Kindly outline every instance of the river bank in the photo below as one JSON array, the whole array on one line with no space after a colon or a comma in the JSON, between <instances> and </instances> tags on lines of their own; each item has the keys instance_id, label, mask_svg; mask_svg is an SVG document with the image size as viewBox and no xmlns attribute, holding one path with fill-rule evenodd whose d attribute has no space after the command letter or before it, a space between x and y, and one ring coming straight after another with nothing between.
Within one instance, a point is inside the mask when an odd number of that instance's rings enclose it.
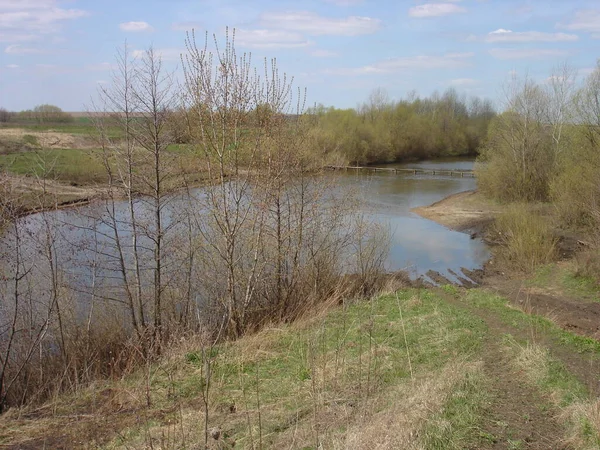
<instances>
[{"instance_id":1,"label":"river bank","mask_svg":"<svg viewBox=\"0 0 600 450\"><path fill-rule=\"evenodd\" d=\"M501 208L485 198L475 190L471 190L451 195L443 199L428 206L413 208L411 211L422 217L433 221L454 230L464 232L475 233L479 236L483 230L487 228L493 221L496 214L500 212Z\"/></svg>"},{"instance_id":2,"label":"river bank","mask_svg":"<svg viewBox=\"0 0 600 450\"><path fill-rule=\"evenodd\" d=\"M452 229L467 233L474 237L482 238L491 247L492 255L481 270L468 272L468 276L481 286L507 298L516 308L525 309L528 313L545 317L551 320L562 328L583 336L600 339L600 293L594 281L579 274L576 257L580 240L575 236L559 229L555 230L558 241L557 245L559 250L557 261L540 267L532 273L528 274L513 270L507 263L497 256L498 242L495 238L492 225L496 217L504 210L503 206L487 199L477 191L468 191L452 195L430 205L411 209L414 213Z\"/></svg>"}]
</instances>

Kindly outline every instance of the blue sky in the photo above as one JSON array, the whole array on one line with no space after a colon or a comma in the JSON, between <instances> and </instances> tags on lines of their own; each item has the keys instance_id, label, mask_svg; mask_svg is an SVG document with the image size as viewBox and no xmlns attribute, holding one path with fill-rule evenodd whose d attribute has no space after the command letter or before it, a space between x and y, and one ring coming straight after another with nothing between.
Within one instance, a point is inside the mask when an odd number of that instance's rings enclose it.
<instances>
[{"instance_id":1,"label":"blue sky","mask_svg":"<svg viewBox=\"0 0 600 450\"><path fill-rule=\"evenodd\" d=\"M557 64L567 62L582 78L594 68L600 55L600 2L583 0L519 0L451 0L441 1L395 0L327 0L281 1L203 0L0 0L0 106L12 110L28 109L42 103L52 103L68 111L83 111L97 91L98 83L110 82L116 49L126 41L132 50L142 50L151 45L160 52L169 68L177 69L180 54L184 49L185 30L193 28L202 36L207 31L223 38L225 26L236 28L236 49L251 52L255 64L260 65L263 57L276 57L281 70L294 77L294 85L307 88L309 105L320 103L342 107L354 107L378 87L385 88L392 99L399 99L414 91L423 96L452 87L463 93L487 97L499 102L503 85L512 73L529 76L543 84Z\"/></svg>"}]
</instances>

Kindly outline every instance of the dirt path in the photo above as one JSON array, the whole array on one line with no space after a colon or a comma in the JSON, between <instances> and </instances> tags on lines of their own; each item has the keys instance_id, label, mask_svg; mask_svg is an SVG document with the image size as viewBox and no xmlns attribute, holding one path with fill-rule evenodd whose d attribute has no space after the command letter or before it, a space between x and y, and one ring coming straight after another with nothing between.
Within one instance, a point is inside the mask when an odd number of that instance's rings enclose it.
<instances>
[{"instance_id":1,"label":"dirt path","mask_svg":"<svg viewBox=\"0 0 600 450\"><path fill-rule=\"evenodd\" d=\"M495 330L486 339L484 343L484 372L491 382L490 391L493 400L486 410L483 428L490 441L484 448L493 449L512 449L521 448L541 450L567 448L558 444L564 437L563 428L557 419L557 412L548 407L547 403L539 392L522 381L523 375L517 372L510 361L510 356L505 354L505 351L499 343L500 337Z\"/></svg>"},{"instance_id":2,"label":"dirt path","mask_svg":"<svg viewBox=\"0 0 600 450\"><path fill-rule=\"evenodd\" d=\"M506 348L501 345L503 335L510 335L520 340L531 340L531 333L506 324L492 311L480 309L468 304L439 289L438 294L447 301L481 318L486 324L489 331L484 341L484 371L491 381L490 392L494 400L485 411L484 430L490 441L485 448L494 449L565 449L570 447L560 443L564 440L564 428L558 420L558 411L554 410L542 393L524 381L524 375L517 370L511 361L512 355L506 354ZM587 387L592 395L600 395L600 386L594 383L600 370L600 361L588 360L550 337L537 334L536 342L548 348L552 355L562 361L566 368Z\"/></svg>"},{"instance_id":3,"label":"dirt path","mask_svg":"<svg viewBox=\"0 0 600 450\"><path fill-rule=\"evenodd\" d=\"M564 329L579 335L590 337L600 341L600 302L586 300L579 298L573 298L563 293L550 291L528 286L520 280L509 280L505 277L488 274L484 281L485 285L510 300L512 304L532 314L540 315L548 318Z\"/></svg>"}]
</instances>

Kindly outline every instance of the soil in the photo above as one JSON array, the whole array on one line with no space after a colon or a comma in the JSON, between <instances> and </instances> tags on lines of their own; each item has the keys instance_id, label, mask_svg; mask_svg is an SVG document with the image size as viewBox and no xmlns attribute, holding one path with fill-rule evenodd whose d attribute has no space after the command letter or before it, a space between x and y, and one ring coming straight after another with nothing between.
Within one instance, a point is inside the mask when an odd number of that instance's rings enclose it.
<instances>
[{"instance_id":1,"label":"soil","mask_svg":"<svg viewBox=\"0 0 600 450\"><path fill-rule=\"evenodd\" d=\"M11 174L3 174L0 179L0 183L3 191L12 193L21 197L22 205L21 216L32 214L39 212L46 208L51 209L60 209L70 207L81 206L89 203L96 199L103 198L107 193L107 188L100 186L74 186L62 183L52 180L40 180L36 178ZM45 198L49 199L50 204L40 204L40 199L43 193Z\"/></svg>"},{"instance_id":2,"label":"soil","mask_svg":"<svg viewBox=\"0 0 600 450\"><path fill-rule=\"evenodd\" d=\"M488 436L488 445L478 448L499 449L521 448L532 449L566 449L570 447L563 443L564 435L563 425L558 420L559 412L550 406L548 399L540 392L523 380L524 375L517 370L511 362L511 355L506 355L506 348L500 344L503 336L510 335L519 340L531 340L529 332L506 324L492 312L476 308L461 301L439 289L438 294L450 303L466 310L482 319L486 324L489 331L483 342L484 371L491 383L490 388L491 402L486 406L483 426L485 435ZM593 362L585 360L579 355L570 355L565 359L565 347L546 336L536 336L536 342L548 348L553 356L560 359L570 372L588 386L591 378L595 378L590 366ZM590 389L591 394L598 394Z\"/></svg>"},{"instance_id":3,"label":"soil","mask_svg":"<svg viewBox=\"0 0 600 450\"><path fill-rule=\"evenodd\" d=\"M477 191L464 191L450 196L429 206L414 208L412 211L423 217L434 221L451 229L471 234L472 237L480 236L489 226L493 221L499 209L494 208L479 195Z\"/></svg>"},{"instance_id":4,"label":"soil","mask_svg":"<svg viewBox=\"0 0 600 450\"><path fill-rule=\"evenodd\" d=\"M19 128L0 128L0 140L6 141L7 145L12 148L10 144L22 142L25 135L35 137L40 148L53 149L73 148L84 149L97 147L97 143L85 136L79 136L61 132L53 131L45 131L41 132L28 130ZM27 149L27 146L23 146L23 149Z\"/></svg>"}]
</instances>

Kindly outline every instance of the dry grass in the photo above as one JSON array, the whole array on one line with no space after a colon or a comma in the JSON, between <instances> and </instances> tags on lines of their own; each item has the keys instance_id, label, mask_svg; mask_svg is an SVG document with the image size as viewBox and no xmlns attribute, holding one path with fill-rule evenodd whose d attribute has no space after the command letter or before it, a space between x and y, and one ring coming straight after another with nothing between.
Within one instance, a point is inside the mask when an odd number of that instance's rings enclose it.
<instances>
[{"instance_id":1,"label":"dry grass","mask_svg":"<svg viewBox=\"0 0 600 450\"><path fill-rule=\"evenodd\" d=\"M449 363L440 373L399 387L391 392L384 392L371 406L373 412L360 417L332 447L350 449L414 449L423 448L425 443L422 430L426 422L432 418L432 413L440 412L448 400L449 396L468 375L481 376L482 364L458 362ZM389 400L403 398L401 402ZM446 426L451 424L445 421Z\"/></svg>"},{"instance_id":2,"label":"dry grass","mask_svg":"<svg viewBox=\"0 0 600 450\"><path fill-rule=\"evenodd\" d=\"M518 351L514 360L515 365L524 372L529 382L541 388L549 397L553 405L561 411L561 417L568 425L568 433L565 437L565 444L577 449L588 450L600 448L600 400L589 398L583 386L563 367L561 363L551 357L547 349L537 344L530 344L523 346L513 344L512 348Z\"/></svg>"},{"instance_id":3,"label":"dry grass","mask_svg":"<svg viewBox=\"0 0 600 450\"><path fill-rule=\"evenodd\" d=\"M498 254L510 267L528 272L533 271L536 267L551 262L556 256L556 250L557 240L553 232L553 228L548 219L533 211L529 204L516 204L511 206L496 219L495 229L502 244Z\"/></svg>"},{"instance_id":4,"label":"dry grass","mask_svg":"<svg viewBox=\"0 0 600 450\"><path fill-rule=\"evenodd\" d=\"M428 418L437 417L437 424L452 422L454 415L444 416L444 408L459 384L479 373L480 365L471 361L478 348L480 325L431 294L408 291L401 294L398 302L394 295L330 309L292 325L274 326L235 342L200 351L201 342L184 341L178 351L171 351L166 362L151 369L152 391L152 411L146 420L114 439L107 448L194 448L192 444L204 443L203 395L208 395L208 448L266 448L410 448L420 448L444 430L437 426L422 432ZM125 380L135 398L143 397L143 374ZM414 375L409 371L407 345L413 362ZM169 411L168 415L158 420L156 410ZM209 390L205 389L207 380L212 384ZM219 439L211 437L218 429ZM403 320L406 340L401 331Z\"/></svg>"}]
</instances>

